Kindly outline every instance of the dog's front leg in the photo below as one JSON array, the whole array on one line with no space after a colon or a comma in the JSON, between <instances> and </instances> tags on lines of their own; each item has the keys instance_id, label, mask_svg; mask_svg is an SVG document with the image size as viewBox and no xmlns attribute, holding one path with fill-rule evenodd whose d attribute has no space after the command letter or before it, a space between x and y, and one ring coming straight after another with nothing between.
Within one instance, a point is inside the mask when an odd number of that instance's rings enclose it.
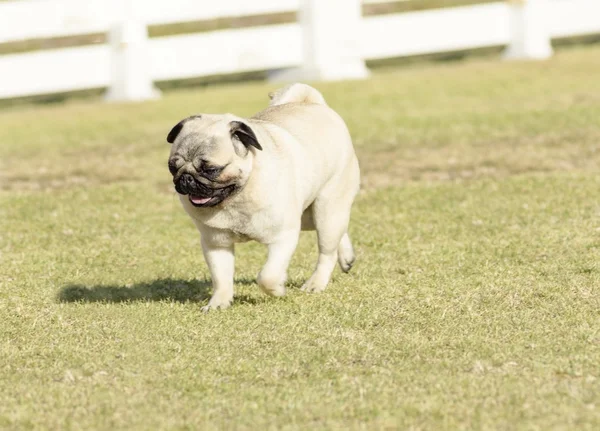
<instances>
[{"instance_id":1,"label":"dog's front leg","mask_svg":"<svg viewBox=\"0 0 600 431\"><path fill-rule=\"evenodd\" d=\"M212 309L224 309L230 306L233 300L234 292L233 286L234 278L234 243L212 242L203 233L201 242L204 256L212 277L213 291L212 297L207 305L202 307L202 311L206 312Z\"/></svg>"},{"instance_id":2,"label":"dog's front leg","mask_svg":"<svg viewBox=\"0 0 600 431\"><path fill-rule=\"evenodd\" d=\"M258 276L257 282L263 291L272 296L281 296L285 295L285 288L284 284L287 277L287 271L289 264L297 245L299 236L299 228L280 234L277 240L268 245L268 256L267 261Z\"/></svg>"}]
</instances>

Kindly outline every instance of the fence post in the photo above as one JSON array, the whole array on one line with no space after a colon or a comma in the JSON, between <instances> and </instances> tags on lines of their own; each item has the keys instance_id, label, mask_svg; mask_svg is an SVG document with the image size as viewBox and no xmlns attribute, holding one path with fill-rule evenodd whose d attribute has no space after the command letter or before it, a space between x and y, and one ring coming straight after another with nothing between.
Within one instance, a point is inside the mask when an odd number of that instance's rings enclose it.
<instances>
[{"instance_id":1,"label":"fence post","mask_svg":"<svg viewBox=\"0 0 600 431\"><path fill-rule=\"evenodd\" d=\"M549 58L553 53L550 36L547 26L546 17L547 0L508 0L510 29L510 41L508 46L503 55L505 59L542 59Z\"/></svg>"},{"instance_id":2,"label":"fence post","mask_svg":"<svg viewBox=\"0 0 600 431\"><path fill-rule=\"evenodd\" d=\"M111 81L110 86L105 96L105 101L139 101L159 98L160 92L153 85L149 70L149 57L147 44L148 38L146 25L139 17L141 3L136 9L136 0L123 0L121 4L123 8L123 12L119 21L113 24L109 33L109 41L111 53Z\"/></svg>"},{"instance_id":3,"label":"fence post","mask_svg":"<svg viewBox=\"0 0 600 431\"><path fill-rule=\"evenodd\" d=\"M303 63L299 68L272 74L270 78L277 81L306 80L327 80L360 79L368 77L369 72L362 57L361 46L361 23L362 17L361 0L302 0L300 9L298 13L298 21L302 29Z\"/></svg>"}]
</instances>

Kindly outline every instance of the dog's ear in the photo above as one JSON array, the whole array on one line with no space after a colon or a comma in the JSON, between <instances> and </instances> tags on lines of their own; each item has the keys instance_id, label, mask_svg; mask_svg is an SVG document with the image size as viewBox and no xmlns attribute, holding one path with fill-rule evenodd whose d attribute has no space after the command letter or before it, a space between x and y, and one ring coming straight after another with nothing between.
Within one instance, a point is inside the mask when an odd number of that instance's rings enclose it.
<instances>
[{"instance_id":1,"label":"dog's ear","mask_svg":"<svg viewBox=\"0 0 600 431\"><path fill-rule=\"evenodd\" d=\"M262 147L258 141L252 129L246 124L240 121L230 121L231 132L231 136L235 136L247 147L252 146L258 149L258 150L262 150Z\"/></svg>"},{"instance_id":2,"label":"dog's ear","mask_svg":"<svg viewBox=\"0 0 600 431\"><path fill-rule=\"evenodd\" d=\"M187 120L188 119L183 119L185 120L182 120L173 127L169 133L167 137L167 142L172 144L182 129L184 124Z\"/></svg>"},{"instance_id":3,"label":"dog's ear","mask_svg":"<svg viewBox=\"0 0 600 431\"><path fill-rule=\"evenodd\" d=\"M175 140L181 131L185 123L191 119L198 118L202 117L199 115L195 115L186 118L182 120L173 127L169 133L167 137L167 142L172 144Z\"/></svg>"}]
</instances>

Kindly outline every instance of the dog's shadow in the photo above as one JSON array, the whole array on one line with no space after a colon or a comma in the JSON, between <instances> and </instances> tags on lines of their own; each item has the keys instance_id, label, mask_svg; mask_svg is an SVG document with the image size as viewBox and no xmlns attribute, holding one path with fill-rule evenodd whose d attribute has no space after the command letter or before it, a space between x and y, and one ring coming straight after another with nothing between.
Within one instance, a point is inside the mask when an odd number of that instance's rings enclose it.
<instances>
[{"instance_id":1,"label":"dog's shadow","mask_svg":"<svg viewBox=\"0 0 600 431\"><path fill-rule=\"evenodd\" d=\"M64 303L81 302L93 303L98 302L118 303L125 302L170 301L177 302L201 302L210 298L212 285L210 279L198 280L187 280L166 278L147 282L138 283L130 286L118 285L96 285L88 286L81 284L73 284L65 286L58 293L57 300ZM236 295L235 299L236 303L258 303L257 299L251 296L243 295ZM235 284L248 285L256 284L253 279L236 279Z\"/></svg>"}]
</instances>

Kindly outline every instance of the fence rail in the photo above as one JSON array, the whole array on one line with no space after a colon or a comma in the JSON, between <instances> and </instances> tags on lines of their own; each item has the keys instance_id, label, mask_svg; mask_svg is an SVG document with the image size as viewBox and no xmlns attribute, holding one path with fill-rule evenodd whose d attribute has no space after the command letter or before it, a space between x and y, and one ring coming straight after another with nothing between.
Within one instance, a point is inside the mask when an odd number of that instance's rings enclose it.
<instances>
[{"instance_id":1,"label":"fence rail","mask_svg":"<svg viewBox=\"0 0 600 431\"><path fill-rule=\"evenodd\" d=\"M45 38L107 32L115 28L121 28L120 36L106 44L4 55L0 56L0 99L95 88L114 87L122 81L149 81L136 93L113 91L113 99L148 99L152 82L230 73L307 67L307 61L312 61L312 68L335 68L334 78L345 78L343 71L367 60L494 46L508 45L514 53L527 56L528 45L518 45L531 29L529 22L534 12L537 27L541 22L545 39L600 33L600 0L529 0L519 3L495 3L366 17L341 14L337 11L335 18L342 21L340 26L356 26L339 37L346 50L342 52L323 34L323 20L328 13L313 10L326 2L314 0L236 0L208 2L193 0L170 0L166 8L164 2L133 0L125 1L24 0L0 3L0 43L35 38ZM314 9L300 13L298 23L283 24L162 37L147 39L145 26L230 17L295 11L310 7ZM327 0L339 5L353 3L360 8L359 0ZM314 53L310 44L330 49ZM303 76L328 78L327 73ZM334 65L330 57L332 52L338 56ZM127 51L137 51L130 59ZM360 66L354 77L361 76ZM328 39L319 44L319 37Z\"/></svg>"}]
</instances>

